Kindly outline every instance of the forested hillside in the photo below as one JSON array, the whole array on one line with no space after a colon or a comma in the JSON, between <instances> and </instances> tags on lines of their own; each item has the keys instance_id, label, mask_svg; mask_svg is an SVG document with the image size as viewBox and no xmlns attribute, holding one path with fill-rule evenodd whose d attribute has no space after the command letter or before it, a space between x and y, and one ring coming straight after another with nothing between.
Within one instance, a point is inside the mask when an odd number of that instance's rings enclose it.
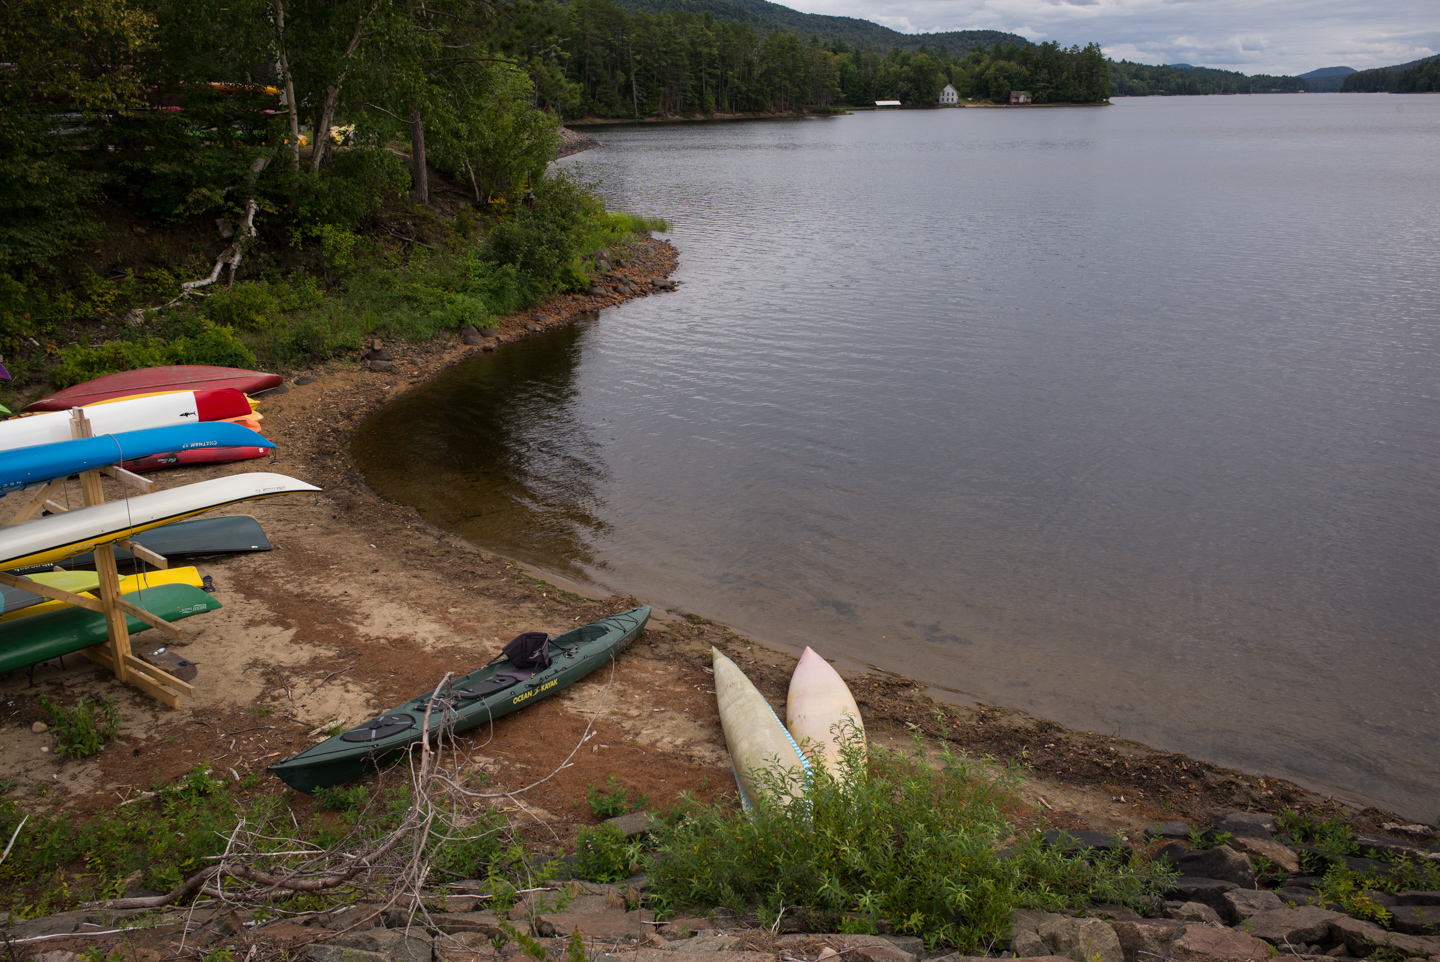
<instances>
[{"instance_id":1,"label":"forested hillside","mask_svg":"<svg viewBox=\"0 0 1440 962\"><path fill-rule=\"evenodd\" d=\"M1318 69L1299 75L1309 83L1310 93L1339 92L1346 77L1356 72L1353 68L1341 66Z\"/></svg>"},{"instance_id":2,"label":"forested hillside","mask_svg":"<svg viewBox=\"0 0 1440 962\"><path fill-rule=\"evenodd\" d=\"M1344 92L1381 92L1404 93L1440 92L1440 55L1400 65L1355 73L1346 77L1340 89Z\"/></svg>"},{"instance_id":3,"label":"forested hillside","mask_svg":"<svg viewBox=\"0 0 1440 962\"><path fill-rule=\"evenodd\" d=\"M826 44L779 29L762 35L750 24L720 19L710 13L632 13L611 0L572 0L565 8L566 77L579 86L581 114L610 118L726 112L789 111L840 104L867 104L878 99L896 99L909 103L935 103L944 84L952 83L963 96L1004 102L1012 89L1029 89L1037 102L1099 102L1108 96L1104 57L1097 46L1061 48L1056 44L1009 44L957 54L947 51L856 48L838 41Z\"/></svg>"},{"instance_id":4,"label":"forested hillside","mask_svg":"<svg viewBox=\"0 0 1440 962\"><path fill-rule=\"evenodd\" d=\"M558 64L559 7L547 2L341 0L12 0L0 24L0 356L19 384L42 377L68 384L110 369L169 363L214 363L244 367L304 363L358 347L369 334L424 339L588 285L586 252L621 241L639 221L612 215L584 188L545 173L558 142L558 116L537 106L577 101Z\"/></svg>"},{"instance_id":5,"label":"forested hillside","mask_svg":"<svg viewBox=\"0 0 1440 962\"><path fill-rule=\"evenodd\" d=\"M629 12L660 13L678 12L698 14L711 13L718 19L750 24L761 35L778 30L787 30L807 40L813 36L824 42L840 41L852 47L872 47L887 52L893 48L909 51L945 49L952 54L962 54L978 48L989 48L997 44L1027 44L1027 40L1015 34L991 30L969 30L934 33L906 34L869 21L856 18L805 13L767 0L623 0L621 6Z\"/></svg>"},{"instance_id":6,"label":"forested hillside","mask_svg":"<svg viewBox=\"0 0 1440 962\"><path fill-rule=\"evenodd\" d=\"M1237 72L1184 65L1156 66L1133 63L1128 61L1110 62L1108 66L1112 96L1155 96L1305 92L1310 89L1308 81L1298 77L1257 74L1250 76Z\"/></svg>"}]
</instances>

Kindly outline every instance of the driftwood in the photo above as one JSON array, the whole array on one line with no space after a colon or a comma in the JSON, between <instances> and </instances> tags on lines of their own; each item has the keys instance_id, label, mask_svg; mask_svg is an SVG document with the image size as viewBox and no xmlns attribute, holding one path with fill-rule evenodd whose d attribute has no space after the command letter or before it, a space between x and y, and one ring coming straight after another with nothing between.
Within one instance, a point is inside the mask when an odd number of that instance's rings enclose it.
<instances>
[{"instance_id":1,"label":"driftwood","mask_svg":"<svg viewBox=\"0 0 1440 962\"><path fill-rule=\"evenodd\" d=\"M217 258L211 272L206 278L182 283L181 288L182 296L202 287L208 286L216 282L224 265L229 265L229 284L233 286L235 273L243 257L245 247L257 234L252 222L258 209L258 203L252 198L246 202L245 216L236 232L235 239Z\"/></svg>"}]
</instances>

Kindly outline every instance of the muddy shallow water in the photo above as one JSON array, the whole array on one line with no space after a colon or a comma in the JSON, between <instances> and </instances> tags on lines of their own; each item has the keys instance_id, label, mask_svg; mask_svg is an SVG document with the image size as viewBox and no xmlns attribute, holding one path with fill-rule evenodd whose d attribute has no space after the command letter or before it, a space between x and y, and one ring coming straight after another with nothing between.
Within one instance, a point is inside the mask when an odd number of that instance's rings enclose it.
<instances>
[{"instance_id":1,"label":"muddy shallow water","mask_svg":"<svg viewBox=\"0 0 1440 962\"><path fill-rule=\"evenodd\" d=\"M885 668L984 700L1301 783L1429 820L1440 816L1440 763L1430 744L1440 710L1440 351L1440 182L1423 176L1440 144L1440 99L1380 95L1123 100L1103 110L881 112L826 120L604 128L604 146L564 162L600 179L614 206L672 219L684 286L455 367L374 417L354 447L370 484L445 528L541 567L731 623L763 639Z\"/></svg>"}]
</instances>

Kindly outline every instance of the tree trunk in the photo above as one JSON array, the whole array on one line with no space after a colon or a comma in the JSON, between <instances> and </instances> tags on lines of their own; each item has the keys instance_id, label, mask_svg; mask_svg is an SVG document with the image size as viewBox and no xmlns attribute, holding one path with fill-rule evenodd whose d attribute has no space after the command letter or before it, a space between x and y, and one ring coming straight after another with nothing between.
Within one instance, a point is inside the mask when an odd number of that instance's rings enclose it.
<instances>
[{"instance_id":1,"label":"tree trunk","mask_svg":"<svg viewBox=\"0 0 1440 962\"><path fill-rule=\"evenodd\" d=\"M329 131L333 121L344 78L343 72L334 85L328 89L323 105L317 116L314 134L311 161L311 172L318 172L329 143Z\"/></svg>"},{"instance_id":2,"label":"tree trunk","mask_svg":"<svg viewBox=\"0 0 1440 962\"><path fill-rule=\"evenodd\" d=\"M410 129L412 145L412 198L420 204L428 204L428 181L426 155L422 113L416 109L411 111L410 122Z\"/></svg>"},{"instance_id":3,"label":"tree trunk","mask_svg":"<svg viewBox=\"0 0 1440 962\"><path fill-rule=\"evenodd\" d=\"M298 115L292 74L289 66L285 35L283 0L275 0L276 25L278 41L278 59L284 86L284 93L290 128L290 143L292 158L292 168L298 173L300 162L300 139L298 123Z\"/></svg>"}]
</instances>

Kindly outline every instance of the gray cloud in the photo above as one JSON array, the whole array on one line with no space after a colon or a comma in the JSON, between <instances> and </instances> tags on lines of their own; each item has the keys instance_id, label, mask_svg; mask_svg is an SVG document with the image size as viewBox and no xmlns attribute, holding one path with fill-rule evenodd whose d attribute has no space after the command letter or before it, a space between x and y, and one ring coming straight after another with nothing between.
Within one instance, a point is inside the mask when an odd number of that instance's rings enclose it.
<instances>
[{"instance_id":1,"label":"gray cloud","mask_svg":"<svg viewBox=\"0 0 1440 962\"><path fill-rule=\"evenodd\" d=\"M1298 74L1320 67L1342 65L1362 69L1404 62L1440 53L1440 15L1435 0L1379 0L1368 5L1339 0L798 0L791 5L803 11L866 18L909 33L983 28L1010 31L1034 40L1057 40L1065 44L1099 41L1109 56L1147 63L1188 63L1254 73Z\"/></svg>"}]
</instances>

